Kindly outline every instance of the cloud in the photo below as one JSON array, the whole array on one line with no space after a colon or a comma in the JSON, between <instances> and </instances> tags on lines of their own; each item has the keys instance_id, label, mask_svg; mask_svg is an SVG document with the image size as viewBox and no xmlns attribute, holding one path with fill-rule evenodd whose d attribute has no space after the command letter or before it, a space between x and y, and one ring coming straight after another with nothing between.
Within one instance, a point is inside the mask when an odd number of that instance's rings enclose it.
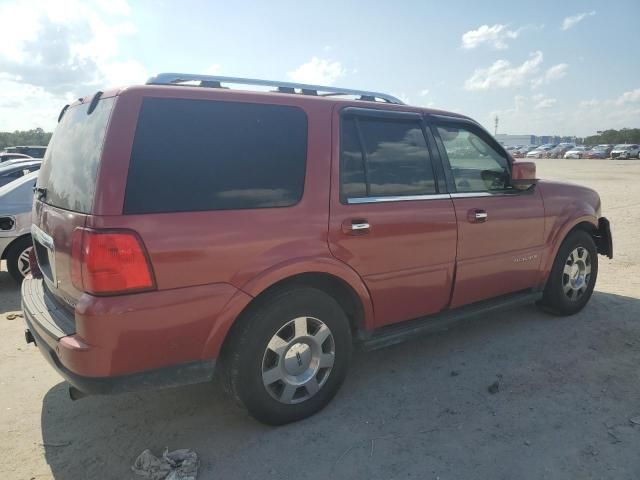
<instances>
[{"instance_id":1,"label":"cloud","mask_svg":"<svg viewBox=\"0 0 640 480\"><path fill-rule=\"evenodd\" d=\"M569 30L580 22L584 19L589 16L593 16L596 14L596 10L590 12L586 12L578 14L564 18L562 25L562 30Z\"/></svg>"},{"instance_id":2,"label":"cloud","mask_svg":"<svg viewBox=\"0 0 640 480\"><path fill-rule=\"evenodd\" d=\"M430 92L429 89L424 89L419 92L420 96L427 96L429 93Z\"/></svg>"},{"instance_id":3,"label":"cloud","mask_svg":"<svg viewBox=\"0 0 640 480\"><path fill-rule=\"evenodd\" d=\"M520 32L509 30L506 25L500 24L496 24L492 26L483 25L476 29L468 31L462 35L462 48L467 49L473 49L483 44L487 44L498 50L509 48L508 47L507 41L517 38Z\"/></svg>"},{"instance_id":4,"label":"cloud","mask_svg":"<svg viewBox=\"0 0 640 480\"><path fill-rule=\"evenodd\" d=\"M579 102L579 107L588 108L597 106L600 102L596 99L591 99L587 100L584 100Z\"/></svg>"},{"instance_id":5,"label":"cloud","mask_svg":"<svg viewBox=\"0 0 640 480\"><path fill-rule=\"evenodd\" d=\"M489 67L485 68L476 69L471 76L465 83L464 88L470 91L494 89L495 88L505 88L521 86L530 80L531 76L537 73L543 60L543 54L540 50L530 54L530 58L520 65L512 67L509 61L505 60L498 60Z\"/></svg>"},{"instance_id":6,"label":"cloud","mask_svg":"<svg viewBox=\"0 0 640 480\"><path fill-rule=\"evenodd\" d=\"M624 92L616 101L616 105L622 105L627 104L636 103L640 102L640 88L630 91Z\"/></svg>"},{"instance_id":7,"label":"cloud","mask_svg":"<svg viewBox=\"0 0 640 480\"><path fill-rule=\"evenodd\" d=\"M551 108L552 107L557 103L557 99L553 98L542 98L534 105L534 109L538 110L543 109Z\"/></svg>"},{"instance_id":8,"label":"cloud","mask_svg":"<svg viewBox=\"0 0 640 480\"><path fill-rule=\"evenodd\" d=\"M288 73L289 78L296 82L311 84L325 85L327 86L332 85L340 78L346 75L346 69L338 62L325 59L321 59L314 56L310 61L301 65L294 70Z\"/></svg>"},{"instance_id":9,"label":"cloud","mask_svg":"<svg viewBox=\"0 0 640 480\"><path fill-rule=\"evenodd\" d=\"M568 64L564 63L560 63L551 67L545 72L543 76L532 80L532 88L537 88L541 86L563 78L567 73L568 68Z\"/></svg>"},{"instance_id":10,"label":"cloud","mask_svg":"<svg viewBox=\"0 0 640 480\"><path fill-rule=\"evenodd\" d=\"M12 20L4 22L2 28L3 40L0 44L0 68L1 76L0 104L7 105L6 99L13 95L19 96L22 107L0 115L0 129L32 128L36 126L52 128L61 107L70 100L96 91L126 84L144 82L148 76L146 69L143 64L122 54L122 43L136 34L136 29L130 18L130 9L127 0L27 0L18 2L0 4L0 18ZM48 122L40 123L48 115Z\"/></svg>"},{"instance_id":11,"label":"cloud","mask_svg":"<svg viewBox=\"0 0 640 480\"><path fill-rule=\"evenodd\" d=\"M560 107L560 102L556 102L542 94L527 96L515 95L512 107L491 111L483 117L478 118L487 127L492 129L495 116L498 115L500 119L500 129L503 133L540 135L585 136L595 134L596 130L632 128L640 124L640 89L636 89L608 99L590 99L581 101L573 105L563 102L564 109Z\"/></svg>"}]
</instances>

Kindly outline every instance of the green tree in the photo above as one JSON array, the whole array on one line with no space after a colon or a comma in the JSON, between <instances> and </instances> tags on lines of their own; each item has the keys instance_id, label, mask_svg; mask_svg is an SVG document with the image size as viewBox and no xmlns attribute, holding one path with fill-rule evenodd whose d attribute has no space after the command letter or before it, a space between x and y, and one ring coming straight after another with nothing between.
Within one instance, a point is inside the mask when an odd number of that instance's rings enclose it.
<instances>
[{"instance_id":1,"label":"green tree","mask_svg":"<svg viewBox=\"0 0 640 480\"><path fill-rule=\"evenodd\" d=\"M25 131L4 132L0 132L0 151L1 151L8 147L20 145L36 145L45 146L49 143L52 133L43 131L45 130L39 127L34 129Z\"/></svg>"}]
</instances>

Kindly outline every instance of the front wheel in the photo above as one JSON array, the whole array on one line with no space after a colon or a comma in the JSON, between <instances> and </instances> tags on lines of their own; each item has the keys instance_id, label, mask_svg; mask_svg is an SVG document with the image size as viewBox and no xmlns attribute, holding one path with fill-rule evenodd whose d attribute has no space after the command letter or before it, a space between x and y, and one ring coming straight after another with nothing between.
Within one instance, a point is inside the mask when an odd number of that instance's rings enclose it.
<instances>
[{"instance_id":1,"label":"front wheel","mask_svg":"<svg viewBox=\"0 0 640 480\"><path fill-rule=\"evenodd\" d=\"M29 255L33 247L32 241L30 237L25 237L19 239L12 244L6 256L7 266L7 270L14 280L20 285L24 279L30 272L30 266Z\"/></svg>"},{"instance_id":2,"label":"front wheel","mask_svg":"<svg viewBox=\"0 0 640 480\"><path fill-rule=\"evenodd\" d=\"M332 297L317 289L306 287L295 287L277 293L251 310L240 322L223 354L223 368L227 386L253 417L262 422L272 425L279 425L303 419L322 409L336 394L346 375L352 348L352 341L349 321L341 307Z\"/></svg>"},{"instance_id":3,"label":"front wheel","mask_svg":"<svg viewBox=\"0 0 640 480\"><path fill-rule=\"evenodd\" d=\"M557 254L540 303L546 309L557 315L572 315L582 310L592 295L598 272L598 261L596 245L592 237L586 231L576 230L568 235L562 244Z\"/></svg>"}]
</instances>

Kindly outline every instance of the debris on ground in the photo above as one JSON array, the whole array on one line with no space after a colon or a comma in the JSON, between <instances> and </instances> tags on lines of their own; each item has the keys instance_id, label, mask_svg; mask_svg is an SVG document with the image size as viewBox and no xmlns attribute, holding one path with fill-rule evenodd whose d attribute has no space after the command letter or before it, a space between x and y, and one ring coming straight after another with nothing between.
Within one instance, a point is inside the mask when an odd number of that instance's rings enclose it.
<instances>
[{"instance_id":1,"label":"debris on ground","mask_svg":"<svg viewBox=\"0 0 640 480\"><path fill-rule=\"evenodd\" d=\"M6 319L9 320L13 320L17 318L23 318L23 314L21 313L11 313L6 315Z\"/></svg>"},{"instance_id":2,"label":"debris on ground","mask_svg":"<svg viewBox=\"0 0 640 480\"><path fill-rule=\"evenodd\" d=\"M499 380L497 380L491 384L487 389L490 394L495 394L499 392L500 385L499 384Z\"/></svg>"},{"instance_id":3,"label":"debris on ground","mask_svg":"<svg viewBox=\"0 0 640 480\"><path fill-rule=\"evenodd\" d=\"M459 371L453 370L450 372L450 376L454 377L459 375L460 373Z\"/></svg>"},{"instance_id":4,"label":"debris on ground","mask_svg":"<svg viewBox=\"0 0 640 480\"><path fill-rule=\"evenodd\" d=\"M193 451L189 449L181 449L169 452L167 447L164 452L161 458L156 457L150 450L144 450L135 461L132 467L132 471L139 475L152 480L195 480L198 472L199 462L197 454Z\"/></svg>"},{"instance_id":5,"label":"debris on ground","mask_svg":"<svg viewBox=\"0 0 640 480\"><path fill-rule=\"evenodd\" d=\"M640 425L640 416L638 416L630 418L630 422L633 424L638 425Z\"/></svg>"}]
</instances>

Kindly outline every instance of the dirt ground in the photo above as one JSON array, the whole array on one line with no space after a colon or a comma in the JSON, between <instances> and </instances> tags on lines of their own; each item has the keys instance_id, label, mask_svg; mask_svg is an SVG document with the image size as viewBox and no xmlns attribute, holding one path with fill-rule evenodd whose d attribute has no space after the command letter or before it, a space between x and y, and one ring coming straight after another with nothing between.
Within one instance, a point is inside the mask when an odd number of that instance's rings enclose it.
<instances>
[{"instance_id":1,"label":"dirt ground","mask_svg":"<svg viewBox=\"0 0 640 480\"><path fill-rule=\"evenodd\" d=\"M539 177L580 182L600 191L604 213L612 222L615 256L612 262L600 256L600 273L593 298L585 310L572 318L555 318L540 312L533 305L466 322L453 330L374 352L356 354L347 381L331 405L311 419L275 429L256 423L212 385L109 397L89 397L72 403L66 386L33 346L24 343L22 318L8 320L7 314L20 310L19 293L3 268L0 277L0 479L136 479L129 469L136 456L147 447L158 455L165 448L193 448L201 457L200 479L328 478L343 479L557 479L640 479L640 427L629 420L640 415L640 161L586 160L539 160ZM486 387L499 379L500 391L491 395Z\"/></svg>"}]
</instances>

